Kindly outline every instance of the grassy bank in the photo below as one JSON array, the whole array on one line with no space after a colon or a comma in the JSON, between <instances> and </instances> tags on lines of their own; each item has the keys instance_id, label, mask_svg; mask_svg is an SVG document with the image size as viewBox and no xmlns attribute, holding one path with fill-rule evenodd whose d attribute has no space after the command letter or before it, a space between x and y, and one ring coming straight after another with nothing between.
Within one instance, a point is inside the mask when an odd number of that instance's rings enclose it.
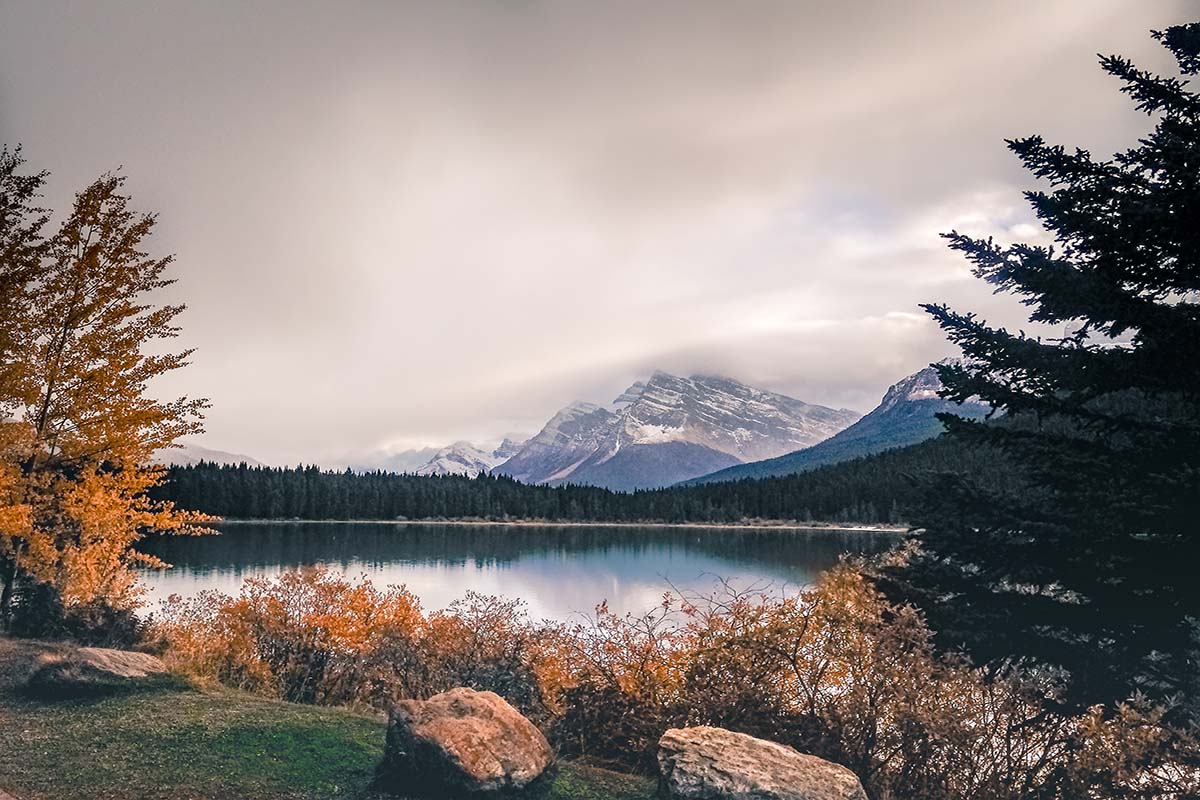
<instances>
[{"instance_id":1,"label":"grassy bank","mask_svg":"<svg viewBox=\"0 0 1200 800\"><path fill-rule=\"evenodd\" d=\"M17 689L36 663L36 656L54 646L0 639L0 788L21 800L66 800L71 797L104 800L303 800L373 797L368 786L382 753L385 725L381 718L342 710L288 704L222 688L195 687L184 683L147 693L114 696L96 700L48 703L27 698ZM566 762L532 795L539 800L644 800L653 796L653 781Z\"/></svg>"}]
</instances>

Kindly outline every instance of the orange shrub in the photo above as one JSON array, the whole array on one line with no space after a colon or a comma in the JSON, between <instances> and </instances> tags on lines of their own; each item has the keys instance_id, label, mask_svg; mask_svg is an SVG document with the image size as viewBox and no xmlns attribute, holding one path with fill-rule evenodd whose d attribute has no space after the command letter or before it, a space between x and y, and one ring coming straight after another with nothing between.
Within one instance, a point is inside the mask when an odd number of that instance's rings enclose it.
<instances>
[{"instance_id":1,"label":"orange shrub","mask_svg":"<svg viewBox=\"0 0 1200 800\"><path fill-rule=\"evenodd\" d=\"M297 702L344 703L391 698L421 684L422 659L413 656L428 627L416 597L401 587L379 591L365 578L354 583L321 568L285 573L275 580L247 579L238 598L207 591L188 601L173 596L165 604L156 628L169 642L168 657L179 667L195 674L212 676L228 684Z\"/></svg>"},{"instance_id":2,"label":"orange shrub","mask_svg":"<svg viewBox=\"0 0 1200 800\"><path fill-rule=\"evenodd\" d=\"M363 704L386 709L398 699L426 697L459 685L498 692L528 713L545 718L550 710L549 698L561 685L561 667L555 668L555 630L532 627L520 603L471 593L445 611L424 615L418 599L402 586L378 589L365 578L353 582L321 567L285 573L273 580L259 578L247 579L238 597L207 591L192 599L169 598L156 621L155 632L170 644L166 655L177 668L196 675L213 677L227 684L295 702L330 704Z\"/></svg>"},{"instance_id":3,"label":"orange shrub","mask_svg":"<svg viewBox=\"0 0 1200 800\"><path fill-rule=\"evenodd\" d=\"M190 601L171 599L157 625L175 665L233 685L300 702L366 704L384 710L400 697L424 697L459 685L496 691L541 723L562 753L652 770L656 742L668 726L714 724L778 741L847 765L860 776L873 799L979 800L1027 798L1186 798L1200 791L1195 737L1165 724L1162 710L1136 704L1072 717L1056 714L1049 702L1057 688L1052 676L1014 669L993 677L933 651L930 632L913 609L889 606L854 569L844 565L828 572L816 587L792 594L723 590L709 597L668 596L647 614L618 616L602 604L588 623L569 626L531 623L520 603L471 593L444 611L424 615L416 598L404 588L379 589L317 568L289 573L275 580L250 580L237 598L209 593Z\"/></svg>"}]
</instances>

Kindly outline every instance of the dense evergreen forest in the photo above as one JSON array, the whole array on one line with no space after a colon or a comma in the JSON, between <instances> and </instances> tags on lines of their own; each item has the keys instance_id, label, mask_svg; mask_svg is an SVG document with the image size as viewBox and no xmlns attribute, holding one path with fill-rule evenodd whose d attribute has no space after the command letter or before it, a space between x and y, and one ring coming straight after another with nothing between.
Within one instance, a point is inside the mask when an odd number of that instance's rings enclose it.
<instances>
[{"instance_id":1,"label":"dense evergreen forest","mask_svg":"<svg viewBox=\"0 0 1200 800\"><path fill-rule=\"evenodd\" d=\"M157 495L181 506L232 519L300 519L369 520L467 518L584 521L734 522L747 519L877 523L903 523L909 506L946 474L998 475L994 455L967 448L946 436L922 443L792 476L623 493L587 486L529 486L506 477L484 476L473 479L460 476L428 477L377 472L367 473L324 471L315 466L284 468L202 464L172 468Z\"/></svg>"}]
</instances>

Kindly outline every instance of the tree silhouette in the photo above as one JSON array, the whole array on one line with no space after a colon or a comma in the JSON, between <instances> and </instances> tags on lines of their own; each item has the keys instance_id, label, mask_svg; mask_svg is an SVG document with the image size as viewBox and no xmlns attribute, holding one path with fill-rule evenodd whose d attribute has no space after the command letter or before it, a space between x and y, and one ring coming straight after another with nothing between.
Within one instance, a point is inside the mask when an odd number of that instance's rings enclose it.
<instances>
[{"instance_id":1,"label":"tree silhouette","mask_svg":"<svg viewBox=\"0 0 1200 800\"><path fill-rule=\"evenodd\" d=\"M962 363L939 366L947 397L959 401L978 396L1003 413L984 423L946 417L951 434L971 447L987 445L1009 456L1021 485L1015 490L956 475L941 478L916 516L918 551L905 564L885 570L882 584L890 593L921 605L945 645L964 645L979 660L995 664L1016 656L1067 671L1071 701L1085 704L1122 698L1139 691L1162 697L1195 690L1200 585L1192 574L1200 551L1200 271L1200 98L1181 78L1156 76L1115 55L1099 60L1143 112L1157 118L1153 132L1132 148L1103 161L1032 136L1007 143L1027 169L1048 184L1048 190L1025 194L1055 244L1003 246L955 232L946 235L952 248L967 256L977 276L1030 307L1030 321L1065 326L1062 338L1048 341L999 328L938 303L924 306L965 355ZM1200 69L1200 24L1188 24L1152 34L1173 53L1184 76Z\"/></svg>"}]
</instances>

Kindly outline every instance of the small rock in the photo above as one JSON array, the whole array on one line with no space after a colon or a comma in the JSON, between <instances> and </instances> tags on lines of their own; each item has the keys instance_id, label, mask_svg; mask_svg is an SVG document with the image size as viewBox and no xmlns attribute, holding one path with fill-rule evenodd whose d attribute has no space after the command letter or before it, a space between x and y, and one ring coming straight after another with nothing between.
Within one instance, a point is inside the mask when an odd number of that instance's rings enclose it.
<instances>
[{"instance_id":1,"label":"small rock","mask_svg":"<svg viewBox=\"0 0 1200 800\"><path fill-rule=\"evenodd\" d=\"M157 679L167 676L168 669L160 659L145 653L86 647L73 650L66 654L46 657L44 664L31 675L26 685L28 692L50 699L96 695L154 685Z\"/></svg>"},{"instance_id":2,"label":"small rock","mask_svg":"<svg viewBox=\"0 0 1200 800\"><path fill-rule=\"evenodd\" d=\"M701 726L668 730L659 741L658 760L663 790L672 800L868 800L864 790L854 773L842 766L814 756L803 754L788 746L715 727Z\"/></svg>"},{"instance_id":3,"label":"small rock","mask_svg":"<svg viewBox=\"0 0 1200 800\"><path fill-rule=\"evenodd\" d=\"M377 772L378 787L401 794L459 792L464 793L493 792L524 787L541 775L552 762L553 756L546 738L533 724L496 693L457 687L424 701L412 700L400 702L391 713L384 759Z\"/></svg>"}]
</instances>

